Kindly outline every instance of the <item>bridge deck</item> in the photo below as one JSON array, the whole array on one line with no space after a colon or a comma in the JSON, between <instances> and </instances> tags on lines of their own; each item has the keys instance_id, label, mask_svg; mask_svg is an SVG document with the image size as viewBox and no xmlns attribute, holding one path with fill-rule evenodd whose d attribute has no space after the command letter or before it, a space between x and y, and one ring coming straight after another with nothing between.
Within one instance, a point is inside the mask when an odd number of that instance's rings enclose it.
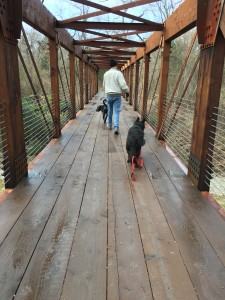
<instances>
[{"instance_id":1,"label":"bridge deck","mask_svg":"<svg viewBox=\"0 0 225 300\"><path fill-rule=\"evenodd\" d=\"M130 166L126 162L125 142L128 129L134 121L136 114L126 102L122 106L120 135L116 136L103 125L101 114L94 111L102 94L98 94L77 117L66 126L60 139L52 141L34 161L28 177L21 182L10 194L0 200L0 300L14 299L29 300L39 299L86 300L90 299L103 300L114 300L121 299L138 300L151 299L164 300L225 299L225 222L207 200L203 198L180 168L176 164L163 145L158 142L149 128L145 129L146 144L143 148L144 168L136 171L137 182L130 181Z\"/></svg>"}]
</instances>

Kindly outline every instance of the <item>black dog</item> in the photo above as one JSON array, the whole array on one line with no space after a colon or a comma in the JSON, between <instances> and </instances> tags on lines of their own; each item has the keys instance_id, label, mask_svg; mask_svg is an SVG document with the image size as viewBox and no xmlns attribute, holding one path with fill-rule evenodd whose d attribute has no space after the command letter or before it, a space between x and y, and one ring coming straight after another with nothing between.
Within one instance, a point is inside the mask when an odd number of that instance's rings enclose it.
<instances>
[{"instance_id":1,"label":"black dog","mask_svg":"<svg viewBox=\"0 0 225 300\"><path fill-rule=\"evenodd\" d=\"M97 106L96 112L97 110L97 112L101 111L102 113L104 123L105 125L108 115L108 110L106 102L106 100L107 99L103 98L103 105L101 105Z\"/></svg>"},{"instance_id":2,"label":"black dog","mask_svg":"<svg viewBox=\"0 0 225 300\"><path fill-rule=\"evenodd\" d=\"M145 143L144 137L145 121L143 120L140 121L140 118L138 117L131 128L129 129L127 138L126 143L126 149L128 154L128 158L127 162L130 163L132 163L132 157L136 158L135 159L135 166L138 167L138 160L140 156L141 150L141 148Z\"/></svg>"}]
</instances>

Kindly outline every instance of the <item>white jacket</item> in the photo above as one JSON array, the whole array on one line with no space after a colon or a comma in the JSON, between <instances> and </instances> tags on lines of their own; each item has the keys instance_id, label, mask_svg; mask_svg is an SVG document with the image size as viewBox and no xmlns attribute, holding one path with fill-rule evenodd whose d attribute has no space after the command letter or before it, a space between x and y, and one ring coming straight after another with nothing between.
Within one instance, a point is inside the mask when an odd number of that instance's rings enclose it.
<instances>
[{"instance_id":1,"label":"white jacket","mask_svg":"<svg viewBox=\"0 0 225 300\"><path fill-rule=\"evenodd\" d=\"M103 82L103 87L106 94L122 94L122 90L123 91L127 93L129 92L129 89L127 85L123 75L122 72L113 68L109 69L104 75Z\"/></svg>"}]
</instances>

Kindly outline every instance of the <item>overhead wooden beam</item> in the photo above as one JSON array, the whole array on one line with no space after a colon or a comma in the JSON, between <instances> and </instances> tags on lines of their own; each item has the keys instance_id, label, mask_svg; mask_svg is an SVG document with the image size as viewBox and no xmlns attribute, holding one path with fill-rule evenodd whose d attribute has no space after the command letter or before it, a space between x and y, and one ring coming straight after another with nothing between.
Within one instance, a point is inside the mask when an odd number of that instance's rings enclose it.
<instances>
[{"instance_id":1,"label":"overhead wooden beam","mask_svg":"<svg viewBox=\"0 0 225 300\"><path fill-rule=\"evenodd\" d=\"M109 42L105 41L103 42L97 41L93 42L91 42L86 44L86 43L81 44L83 45L87 45L91 47L98 47L99 45L106 46L117 46L122 48L139 47L144 47L145 45L145 43L133 42L113 42L107 41ZM75 44L76 46L76 41Z\"/></svg>"},{"instance_id":2,"label":"overhead wooden beam","mask_svg":"<svg viewBox=\"0 0 225 300\"><path fill-rule=\"evenodd\" d=\"M114 12L131 8L151 3L161 1L159 0L139 0L137 1L131 2L118 6L114 7L113 10ZM100 15L107 14L108 12L100 10L100 11L95 12L87 14L86 14L76 17L64 20L62 22L68 23L75 21L87 19L91 17L95 17Z\"/></svg>"},{"instance_id":3,"label":"overhead wooden beam","mask_svg":"<svg viewBox=\"0 0 225 300\"><path fill-rule=\"evenodd\" d=\"M86 5L90 7L96 8L106 12L109 13L115 14L126 18L147 24L153 25L157 24L159 23L157 23L144 19L140 17L135 16L119 10L118 12L117 7L114 11L114 8L110 8L87 0L71 0L73 1L81 4Z\"/></svg>"},{"instance_id":4,"label":"overhead wooden beam","mask_svg":"<svg viewBox=\"0 0 225 300\"><path fill-rule=\"evenodd\" d=\"M83 53L88 54L95 54L100 55L98 54L102 55L107 54L105 55L109 54L120 55L120 56L127 55L131 55L129 56L136 54L136 52L134 51L128 51L118 50L112 51L114 50L110 51L106 51L94 50L83 50Z\"/></svg>"},{"instance_id":5,"label":"overhead wooden beam","mask_svg":"<svg viewBox=\"0 0 225 300\"><path fill-rule=\"evenodd\" d=\"M76 39L75 44L80 45L84 45L85 42L85 45L89 45L88 44L93 42L94 41L98 41L98 39L94 39L88 40L90 39L87 39L83 40L77 40ZM123 38L118 37L116 38L111 38L111 36L108 36L107 39L112 39L124 42L133 42L133 40L131 40ZM107 37L103 38L106 39L106 38Z\"/></svg>"},{"instance_id":6,"label":"overhead wooden beam","mask_svg":"<svg viewBox=\"0 0 225 300\"><path fill-rule=\"evenodd\" d=\"M118 39L120 37L129 36L143 33L146 31L136 31L126 32L118 34L110 35L97 32L92 31L88 31L84 30L83 32L84 32L100 36L101 37L86 39L85 41L89 42L90 41L98 41L110 38L113 39Z\"/></svg>"},{"instance_id":7,"label":"overhead wooden beam","mask_svg":"<svg viewBox=\"0 0 225 300\"><path fill-rule=\"evenodd\" d=\"M197 18L197 0L187 0L181 4L178 8L165 22L165 28L163 33L164 35L164 40L169 42L174 39L179 35L195 27ZM139 48L134 56L131 57L131 61L132 63L137 60L142 58L144 55L144 50L146 50L146 53L151 53L158 49L162 35L162 32L154 32L146 41L146 49L142 48Z\"/></svg>"},{"instance_id":8,"label":"overhead wooden beam","mask_svg":"<svg viewBox=\"0 0 225 300\"><path fill-rule=\"evenodd\" d=\"M65 28L77 30L83 29L87 29L114 30L137 30L149 32L154 31L162 31L164 28L163 24L159 24L157 23L153 24L133 23L128 23L100 22L88 22L76 21L69 23L65 24L60 21L57 21L56 26L58 28Z\"/></svg>"},{"instance_id":9,"label":"overhead wooden beam","mask_svg":"<svg viewBox=\"0 0 225 300\"><path fill-rule=\"evenodd\" d=\"M63 47L73 54L74 51L74 41L71 35L64 29L60 29L56 30L55 27L56 19L46 8L41 2L40 0L23 0L22 4L23 6L23 21L25 22L49 38L54 39L57 37L62 47ZM78 46L76 46L76 53L81 53L82 49Z\"/></svg>"}]
</instances>

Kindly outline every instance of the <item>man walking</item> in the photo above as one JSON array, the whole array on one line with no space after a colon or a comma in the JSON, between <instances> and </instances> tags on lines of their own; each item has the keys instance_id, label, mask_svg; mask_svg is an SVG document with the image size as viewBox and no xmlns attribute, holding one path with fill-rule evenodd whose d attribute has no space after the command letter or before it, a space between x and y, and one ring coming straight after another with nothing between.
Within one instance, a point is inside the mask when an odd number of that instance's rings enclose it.
<instances>
[{"instance_id":1,"label":"man walking","mask_svg":"<svg viewBox=\"0 0 225 300\"><path fill-rule=\"evenodd\" d=\"M125 92L128 97L129 93L129 90L123 75L118 69L117 71L117 62L111 58L110 63L110 70L109 70L104 74L103 83L103 87L105 91L107 101L108 113L108 117L107 126L110 131L112 128L112 114L114 117L113 119L114 123L114 132L115 134L119 134L119 118L121 103L122 101L121 96L123 91Z\"/></svg>"}]
</instances>

